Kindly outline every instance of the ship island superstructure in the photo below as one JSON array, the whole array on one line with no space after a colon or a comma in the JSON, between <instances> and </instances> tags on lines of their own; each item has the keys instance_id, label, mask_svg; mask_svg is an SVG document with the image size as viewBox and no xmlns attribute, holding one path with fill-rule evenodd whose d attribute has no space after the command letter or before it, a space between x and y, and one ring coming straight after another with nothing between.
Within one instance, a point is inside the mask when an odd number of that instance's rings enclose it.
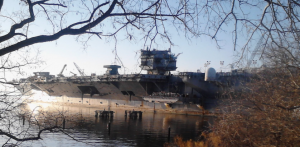
<instances>
[{"instance_id":1,"label":"ship island superstructure","mask_svg":"<svg viewBox=\"0 0 300 147\"><path fill-rule=\"evenodd\" d=\"M171 53L171 50L156 50L142 49L140 59L141 61L140 68L147 71L147 74L119 74L118 69L122 67L118 65L106 65L103 67L107 69L106 74L100 75L92 74L88 76L83 75L79 76L75 75L68 77L63 76L61 72L58 76L51 75L49 72L34 72L34 76L25 79L21 79L18 87L21 92L27 91L29 90L23 90L29 87L33 89L42 91L51 96L57 97L58 101L71 104L75 103L79 104L98 105L104 105L108 104L119 105L130 105L136 107L140 107L147 106L152 107L153 102L156 102L155 97L151 98L156 93L170 93L170 95L176 95L176 98L179 102L177 107L194 108L193 104L204 105L215 98L220 97L223 87L237 86L239 82L236 79L249 76L245 72L235 71L228 73L216 73L215 69L211 68L208 68L205 73L195 72L179 72L175 75L170 72L177 69L176 64L178 55ZM162 101L163 97L159 97L157 102ZM161 105L161 108L165 108L165 105ZM169 99L169 102L176 102ZM148 101L144 101L145 97Z\"/></svg>"}]
</instances>

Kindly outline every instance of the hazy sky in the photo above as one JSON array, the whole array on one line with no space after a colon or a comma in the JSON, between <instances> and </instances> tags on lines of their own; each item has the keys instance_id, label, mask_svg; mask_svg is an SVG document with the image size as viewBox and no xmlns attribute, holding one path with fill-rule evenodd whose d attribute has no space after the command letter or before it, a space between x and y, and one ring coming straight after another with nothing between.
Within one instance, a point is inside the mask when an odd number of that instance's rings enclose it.
<instances>
[{"instance_id":1,"label":"hazy sky","mask_svg":"<svg viewBox=\"0 0 300 147\"><path fill-rule=\"evenodd\" d=\"M97 37L92 37L85 49L80 41L76 41L76 36L63 36L59 40L51 42L37 44L32 47L41 51L40 57L46 63L35 69L28 70L26 76L31 74L33 72L44 71L42 72L48 71L55 75L59 73L64 65L67 64L67 67L63 75L71 75L71 71L78 74L73 62L77 63L84 71L88 76L90 73L103 74L104 70L103 65L115 64L115 55L113 51L115 47L115 41L113 40L100 39ZM211 62L210 67L214 67L217 71L221 71L220 61L224 61L223 71L229 71L230 67L229 65L234 61L234 54L238 54L233 48L232 37L232 32L228 31L220 32L218 35L222 49L217 49L215 42L210 38L206 36L202 36L199 38L194 38L186 39L184 34L180 34L174 29L168 29L171 34L171 38L175 45L170 48L174 54L182 53L178 58L177 63L178 71L182 71L196 72L198 68L203 72L205 68L204 65L207 61ZM117 49L118 55L126 68L125 71L123 67L118 72L122 74L125 73L140 72L139 63L139 50L143 48L144 43L143 40L135 40L131 41L119 39L117 43ZM46 19L42 17L38 17L36 23L30 26L34 28L34 31L30 32L34 35L37 32L43 32L46 24L42 21ZM159 43L151 48L152 49L167 50L171 45L164 43ZM2 25L2 29L8 29L10 23L7 19L6 22L7 26ZM12 5L12 1L5 1L4 5ZM123 34L121 33L117 35L121 38ZM230 27L231 23L226 25ZM4 11L8 11L7 7Z\"/></svg>"},{"instance_id":2,"label":"hazy sky","mask_svg":"<svg viewBox=\"0 0 300 147\"><path fill-rule=\"evenodd\" d=\"M40 70L47 71L54 73L59 73L65 63L67 66L67 70L63 73L67 74L71 71L76 72L73 62L77 63L87 73L95 72L98 74L105 72L103 65L114 64L115 58L115 54L113 53L114 47L114 41L108 42L99 39L95 37L90 42L88 48L84 49L80 43L76 42L73 36L69 36L62 38L56 42L36 45L41 49L42 59L46 61L46 65L42 66ZM174 38L175 46L170 48L174 54L183 53L178 57L177 66L177 71L197 71L198 68L204 71L204 63L211 60L211 67L215 67L218 71L220 67L220 61L224 61L225 63L224 67L232 62L233 55L234 51L230 43L224 45L222 49L217 49L213 41L206 37L195 39L189 41L185 40L184 36L178 36L175 34L171 37ZM120 58L126 68L126 73L138 72L141 70L138 66L139 51L143 46L143 42L132 43L125 41L119 41L117 45L117 51ZM163 45L163 44L153 48L161 50L167 50L170 45ZM118 71L124 74L124 68Z\"/></svg>"}]
</instances>

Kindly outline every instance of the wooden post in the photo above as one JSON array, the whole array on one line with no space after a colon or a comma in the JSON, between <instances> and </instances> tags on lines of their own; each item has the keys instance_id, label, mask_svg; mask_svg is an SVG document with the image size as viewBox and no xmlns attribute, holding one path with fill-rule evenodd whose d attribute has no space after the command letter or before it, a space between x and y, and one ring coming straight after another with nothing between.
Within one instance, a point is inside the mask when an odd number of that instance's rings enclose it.
<instances>
[{"instance_id":1,"label":"wooden post","mask_svg":"<svg viewBox=\"0 0 300 147\"><path fill-rule=\"evenodd\" d=\"M169 125L168 132L168 142L170 142L170 133L171 129Z\"/></svg>"},{"instance_id":2,"label":"wooden post","mask_svg":"<svg viewBox=\"0 0 300 147\"><path fill-rule=\"evenodd\" d=\"M83 99L84 93L82 91L82 99L81 97L82 100L81 101L83 105Z\"/></svg>"},{"instance_id":3,"label":"wooden post","mask_svg":"<svg viewBox=\"0 0 300 147\"><path fill-rule=\"evenodd\" d=\"M22 116L23 121L23 125L25 125L25 115Z\"/></svg>"},{"instance_id":4,"label":"wooden post","mask_svg":"<svg viewBox=\"0 0 300 147\"><path fill-rule=\"evenodd\" d=\"M109 120L108 127L108 134L110 134L110 130L111 124Z\"/></svg>"},{"instance_id":5,"label":"wooden post","mask_svg":"<svg viewBox=\"0 0 300 147\"><path fill-rule=\"evenodd\" d=\"M63 120L63 129L65 129L65 117Z\"/></svg>"}]
</instances>

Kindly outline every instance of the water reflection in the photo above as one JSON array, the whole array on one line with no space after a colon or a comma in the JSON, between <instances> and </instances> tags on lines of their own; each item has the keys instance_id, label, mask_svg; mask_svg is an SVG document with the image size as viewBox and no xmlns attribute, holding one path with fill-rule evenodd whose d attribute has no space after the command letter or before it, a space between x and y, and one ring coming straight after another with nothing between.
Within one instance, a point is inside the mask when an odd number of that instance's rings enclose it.
<instances>
[{"instance_id":1,"label":"water reflection","mask_svg":"<svg viewBox=\"0 0 300 147\"><path fill-rule=\"evenodd\" d=\"M195 140L199 137L203 130L205 130L209 123L213 123L213 118L211 117L192 116L186 115L143 113L142 118L143 119L126 117L125 114L125 109L116 109L110 108L110 110L115 112L113 117L95 117L95 110L108 110L108 108L88 108L68 106L53 106L45 105L46 107L41 106L46 112L57 112L62 113L63 112L66 119L66 129L65 130L66 134L57 132L46 132L42 134L43 140L28 143L28 142L23 143L23 145L34 146L78 146L152 146L163 146L164 143L168 141L168 128L171 127L171 139L177 135L181 136L185 140L191 139ZM30 110L34 110L33 104L29 105ZM110 131L108 128L108 123L110 123ZM61 121L57 122L61 124Z\"/></svg>"}]
</instances>

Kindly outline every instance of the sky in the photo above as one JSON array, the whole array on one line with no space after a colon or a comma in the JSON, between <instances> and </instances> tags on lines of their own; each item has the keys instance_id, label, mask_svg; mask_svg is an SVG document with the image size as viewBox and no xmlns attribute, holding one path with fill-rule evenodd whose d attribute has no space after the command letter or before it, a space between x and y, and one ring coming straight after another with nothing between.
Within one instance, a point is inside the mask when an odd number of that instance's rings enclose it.
<instances>
[{"instance_id":1,"label":"sky","mask_svg":"<svg viewBox=\"0 0 300 147\"><path fill-rule=\"evenodd\" d=\"M36 45L41 49L41 57L46 63L45 65L41 66L40 71L49 71L54 74L59 73L65 63L67 67L64 72L65 76L71 73L70 72L78 73L73 63L74 62L81 68L83 69L86 74L94 73L101 74L107 70L102 66L105 65L114 64L115 60L115 55L112 51L114 50L114 42L107 43L95 37L89 44L89 46L85 50L80 43L76 42L73 36L67 36L69 37L64 37L56 42ZM177 63L177 71L186 72L186 71L195 72L199 69L203 72L205 68L204 65L207 61L211 61L210 67L214 67L217 71L220 70L220 61L224 61L223 71L228 64L232 63L233 59L233 48L229 48L217 49L212 41L208 38L202 38L196 39L190 42L179 36L174 38L175 46L171 47L171 51L176 54L181 53L178 58ZM139 63L139 52L142 48L142 45L138 43L129 43L125 41L123 42L119 42L117 51L120 58L126 68L125 73L129 73L140 72ZM166 50L170 47L161 45L154 49ZM119 71L120 74L124 74L124 68L122 67Z\"/></svg>"},{"instance_id":2,"label":"sky","mask_svg":"<svg viewBox=\"0 0 300 147\"><path fill-rule=\"evenodd\" d=\"M56 75L61 71L63 66L67 63L67 66L63 74L69 76L73 75L71 72L79 74L74 65L74 61L88 76L92 73L103 74L106 70L103 65L115 64L115 54L113 51L115 47L115 42L112 40L108 41L104 38L100 39L97 37L92 37L88 43L86 48L84 48L81 42L76 41L76 36L64 36L53 42L42 43L34 45L33 48L40 50L40 58L44 63L33 69L27 70L23 76L28 76L33 75L32 72L49 72L54 75ZM171 29L171 38L175 45L171 47L172 52L176 54L181 53L178 58L177 63L177 71L182 72L197 72L198 68L202 72L204 72L206 68L204 65L208 60L210 63L209 67L215 68L217 72L221 71L230 71L230 65L237 59L233 56L238 53L233 48L232 37L231 39L232 32L221 32L218 36L220 40L221 49L218 49L214 41L210 38L206 36L201 36L198 38L185 39L184 34L179 34L174 30ZM119 39L117 43L117 53L123 64L126 68L122 67L119 71L120 74L140 73L139 62L139 52L143 47L144 42L140 40L131 41ZM43 32L45 18L37 18L37 23L33 25L35 32L32 32L33 35L36 32ZM166 50L170 48L170 44L160 43L152 47L151 49ZM11 5L12 1L5 1L4 5ZM224 61L224 66L220 65L220 61ZM10 25L5 26L3 24L2 29Z\"/></svg>"}]
</instances>

